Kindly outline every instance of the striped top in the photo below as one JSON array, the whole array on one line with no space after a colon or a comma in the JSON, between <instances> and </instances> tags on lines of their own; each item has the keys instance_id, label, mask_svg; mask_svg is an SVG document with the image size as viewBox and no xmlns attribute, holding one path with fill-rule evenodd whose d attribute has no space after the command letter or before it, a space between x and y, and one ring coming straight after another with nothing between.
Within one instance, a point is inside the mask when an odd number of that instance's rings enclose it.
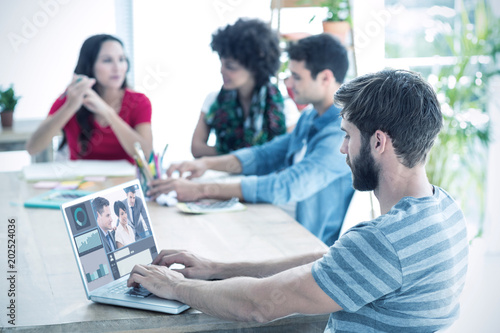
<instances>
[{"instance_id":1,"label":"striped top","mask_svg":"<svg viewBox=\"0 0 500 333\"><path fill-rule=\"evenodd\" d=\"M468 248L465 219L458 205L445 191L435 186L433 196L422 198L404 197L388 213L368 222L361 223L352 228L339 239L320 260L314 263L312 273L317 283L344 310L331 314L325 332L385 332L389 331L410 332L432 332L449 326L459 315L459 297L464 285L467 268Z\"/></svg>"}]
</instances>

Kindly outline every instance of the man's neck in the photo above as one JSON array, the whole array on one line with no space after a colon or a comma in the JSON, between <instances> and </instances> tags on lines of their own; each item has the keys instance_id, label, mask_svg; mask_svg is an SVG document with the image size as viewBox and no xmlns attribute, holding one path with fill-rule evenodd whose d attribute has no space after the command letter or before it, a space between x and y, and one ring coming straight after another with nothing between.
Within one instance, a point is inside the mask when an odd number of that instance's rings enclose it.
<instances>
[{"instance_id":1,"label":"man's neck","mask_svg":"<svg viewBox=\"0 0 500 333\"><path fill-rule=\"evenodd\" d=\"M99 226L99 227L106 237L107 235L109 232L109 231L104 230L104 229Z\"/></svg>"},{"instance_id":2,"label":"man's neck","mask_svg":"<svg viewBox=\"0 0 500 333\"><path fill-rule=\"evenodd\" d=\"M333 104L333 101L329 102L331 103L322 103L324 102L318 103L314 103L312 104L314 108L321 117Z\"/></svg>"},{"instance_id":3,"label":"man's neck","mask_svg":"<svg viewBox=\"0 0 500 333\"><path fill-rule=\"evenodd\" d=\"M381 214L385 214L404 197L408 197L421 198L431 196L433 195L433 187L429 182L426 175L424 166L417 166L411 169L409 169L401 165L396 167L381 174L379 186L374 192L380 204Z\"/></svg>"},{"instance_id":4,"label":"man's neck","mask_svg":"<svg viewBox=\"0 0 500 333\"><path fill-rule=\"evenodd\" d=\"M324 114L334 103L334 96L337 90L339 89L340 85L336 83L334 84L336 85L328 87L328 92L322 100L310 103L312 104L314 108L320 116Z\"/></svg>"}]
</instances>

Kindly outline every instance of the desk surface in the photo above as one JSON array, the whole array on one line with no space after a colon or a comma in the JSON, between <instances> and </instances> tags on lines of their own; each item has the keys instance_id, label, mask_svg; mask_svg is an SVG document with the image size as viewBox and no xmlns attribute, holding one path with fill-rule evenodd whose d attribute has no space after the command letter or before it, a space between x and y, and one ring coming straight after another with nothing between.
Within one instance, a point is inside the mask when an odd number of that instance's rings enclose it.
<instances>
[{"instance_id":1,"label":"desk surface","mask_svg":"<svg viewBox=\"0 0 500 333\"><path fill-rule=\"evenodd\" d=\"M137 330L150 332L163 331L168 327L168 332L211 332L236 330L240 332L323 332L329 315L307 316L292 316L265 325L250 323L238 323L221 320L191 309L179 315L170 315L94 303L87 300L75 262L60 210L38 209L27 209L21 206L24 199L42 192L21 180L18 173L0 173L0 179L3 189L0 195L1 228L0 233L2 248L0 252L0 265L7 273L7 230L8 218L16 218L16 326L9 325L6 314L8 282L5 277L0 278L1 308L0 324L6 330L34 330L41 332L119 331ZM159 248L174 248L190 250L209 258L226 261L241 260L261 260L296 255L326 249L325 245L280 209L268 204L247 205L248 209L242 212L200 215L184 215L175 208L169 208L150 203L148 205ZM114 178L107 181L105 186L115 185L127 180Z\"/></svg>"}]
</instances>

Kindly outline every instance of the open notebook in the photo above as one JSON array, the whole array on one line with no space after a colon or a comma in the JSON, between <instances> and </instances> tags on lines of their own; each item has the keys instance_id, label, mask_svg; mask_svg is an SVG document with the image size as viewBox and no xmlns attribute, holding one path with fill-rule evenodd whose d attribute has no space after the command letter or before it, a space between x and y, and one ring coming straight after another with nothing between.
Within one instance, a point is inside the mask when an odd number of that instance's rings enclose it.
<instances>
[{"instance_id":1,"label":"open notebook","mask_svg":"<svg viewBox=\"0 0 500 333\"><path fill-rule=\"evenodd\" d=\"M153 295L143 288L127 288L126 283L130 272L135 264L150 264L158 253L153 228L140 185L138 179L62 204L61 209L85 291L88 299L96 302L162 312L173 314L177 314L189 308L187 305L174 301L162 299ZM140 221L144 227L140 233L136 233L134 228L133 238L126 241L121 236L117 238L116 231L112 231L108 237L99 224L105 229L118 224L117 216L114 212L114 206L117 201L127 202L126 188L129 192L131 187L135 190L135 199L140 198L144 206L146 216L142 216ZM150 223L144 224L145 219ZM124 243L117 242L118 238ZM116 248L120 245L124 247Z\"/></svg>"}]
</instances>

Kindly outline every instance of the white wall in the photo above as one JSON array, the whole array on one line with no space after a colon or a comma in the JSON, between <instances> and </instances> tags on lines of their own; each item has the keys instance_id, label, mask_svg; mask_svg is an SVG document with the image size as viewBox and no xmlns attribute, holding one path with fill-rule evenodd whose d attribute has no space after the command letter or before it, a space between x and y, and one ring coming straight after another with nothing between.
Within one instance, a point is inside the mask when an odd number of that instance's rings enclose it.
<instances>
[{"instance_id":1,"label":"white wall","mask_svg":"<svg viewBox=\"0 0 500 333\"><path fill-rule=\"evenodd\" d=\"M71 80L73 71L77 61L79 50L84 40L91 35L99 33L115 34L114 0L24 0L20 1L1 1L0 7L0 84L4 89L13 82L16 93L22 96L19 102L14 115L15 119L38 118L44 118L47 114L51 105Z\"/></svg>"}]
</instances>

